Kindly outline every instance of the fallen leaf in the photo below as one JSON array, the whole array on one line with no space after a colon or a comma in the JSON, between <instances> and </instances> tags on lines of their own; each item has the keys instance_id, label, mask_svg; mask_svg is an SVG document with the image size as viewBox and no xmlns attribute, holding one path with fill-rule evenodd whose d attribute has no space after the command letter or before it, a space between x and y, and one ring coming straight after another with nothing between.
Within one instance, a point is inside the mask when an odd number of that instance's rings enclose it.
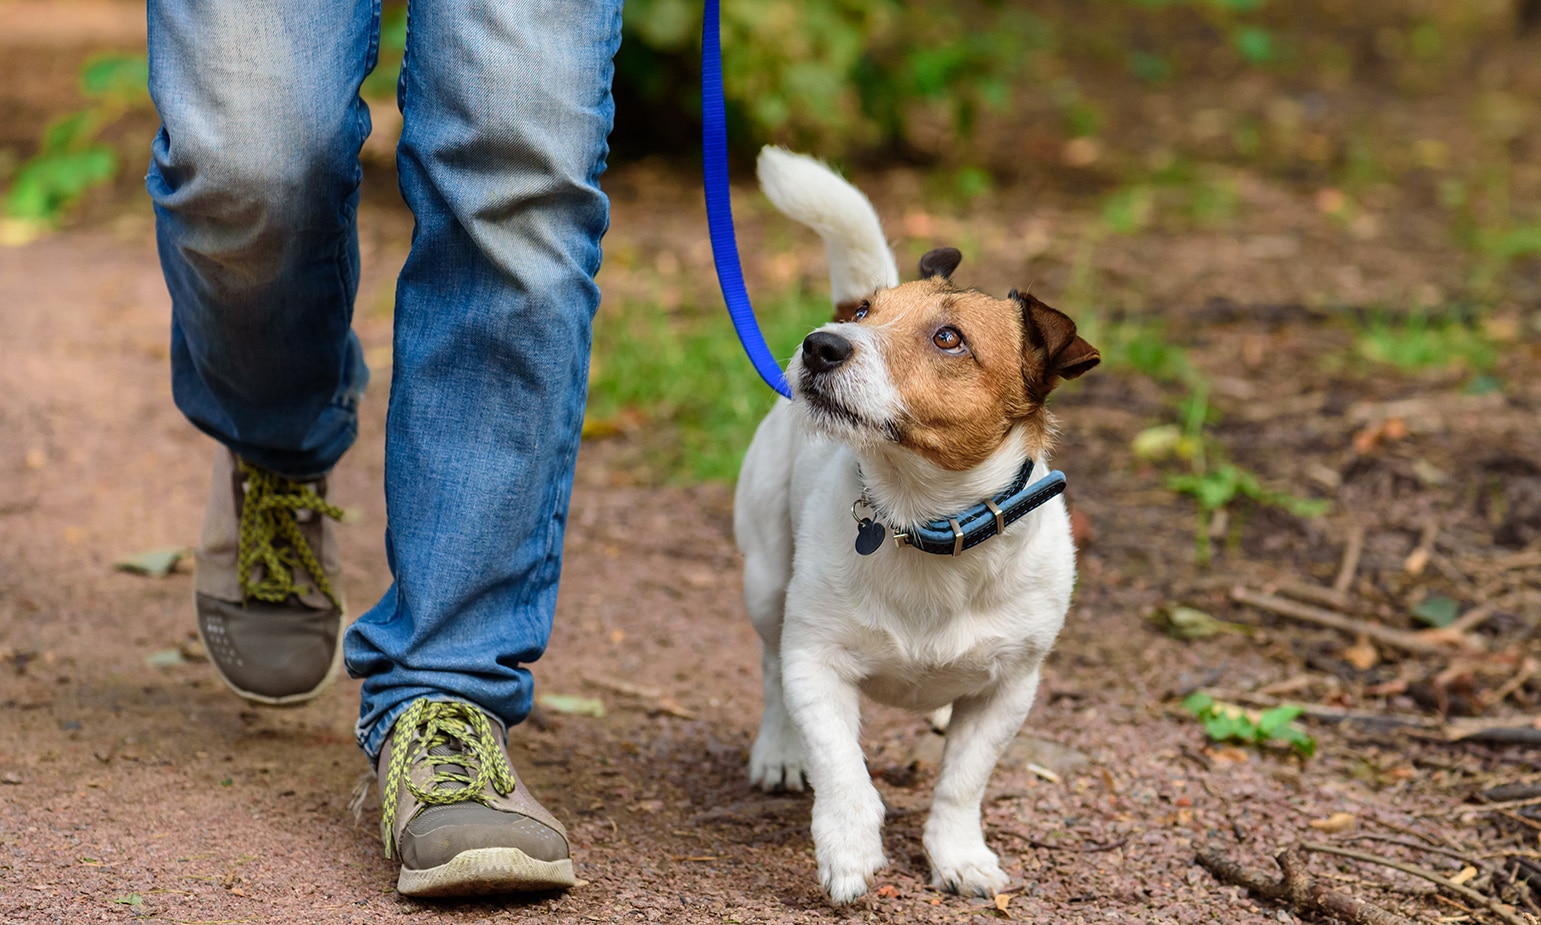
<instances>
[{"instance_id":1,"label":"fallen leaf","mask_svg":"<svg viewBox=\"0 0 1541 925\"><path fill-rule=\"evenodd\" d=\"M1183 605L1172 605L1157 611L1149 618L1173 637L1188 640L1209 638L1227 632L1251 634L1251 627L1218 619L1201 610Z\"/></svg>"},{"instance_id":2,"label":"fallen leaf","mask_svg":"<svg viewBox=\"0 0 1541 925\"><path fill-rule=\"evenodd\" d=\"M178 562L189 554L190 550L184 547L147 550L118 560L113 564L116 570L149 577L161 578L173 573Z\"/></svg>"},{"instance_id":3,"label":"fallen leaf","mask_svg":"<svg viewBox=\"0 0 1541 925\"><path fill-rule=\"evenodd\" d=\"M153 668L168 668L183 664L187 662L180 649L167 649L153 652L146 656L144 660L146 665Z\"/></svg>"},{"instance_id":4,"label":"fallen leaf","mask_svg":"<svg viewBox=\"0 0 1541 925\"><path fill-rule=\"evenodd\" d=\"M1313 820L1308 823L1311 828L1329 834L1336 834L1354 829L1357 825L1357 818L1354 814L1339 811L1324 818Z\"/></svg>"},{"instance_id":5,"label":"fallen leaf","mask_svg":"<svg viewBox=\"0 0 1541 925\"><path fill-rule=\"evenodd\" d=\"M1009 894L997 894L994 898L994 904L997 910L1009 918L1011 917L1008 908L1011 898Z\"/></svg>"},{"instance_id":6,"label":"fallen leaf","mask_svg":"<svg viewBox=\"0 0 1541 925\"><path fill-rule=\"evenodd\" d=\"M1411 616L1425 625L1438 628L1447 627L1456 620L1459 610L1459 604L1454 600L1443 595L1431 594L1411 610Z\"/></svg>"},{"instance_id":7,"label":"fallen leaf","mask_svg":"<svg viewBox=\"0 0 1541 925\"><path fill-rule=\"evenodd\" d=\"M887 898L891 898L897 896L898 891L893 885L883 885L875 891L876 895Z\"/></svg>"},{"instance_id":8,"label":"fallen leaf","mask_svg":"<svg viewBox=\"0 0 1541 925\"><path fill-rule=\"evenodd\" d=\"M1361 635L1359 639L1353 644L1344 648L1342 655L1345 660L1356 669L1360 671L1366 671L1375 666L1380 660L1377 648L1370 642L1366 636Z\"/></svg>"},{"instance_id":9,"label":"fallen leaf","mask_svg":"<svg viewBox=\"0 0 1541 925\"><path fill-rule=\"evenodd\" d=\"M606 708L599 698L591 698L574 695L552 694L543 694L538 699L539 704L544 708L556 713L571 715L584 715L598 718L606 716Z\"/></svg>"},{"instance_id":10,"label":"fallen leaf","mask_svg":"<svg viewBox=\"0 0 1541 925\"><path fill-rule=\"evenodd\" d=\"M116 904L122 904L132 906L138 906L143 904L144 900L141 894L135 892L122 897L115 898L111 901Z\"/></svg>"}]
</instances>

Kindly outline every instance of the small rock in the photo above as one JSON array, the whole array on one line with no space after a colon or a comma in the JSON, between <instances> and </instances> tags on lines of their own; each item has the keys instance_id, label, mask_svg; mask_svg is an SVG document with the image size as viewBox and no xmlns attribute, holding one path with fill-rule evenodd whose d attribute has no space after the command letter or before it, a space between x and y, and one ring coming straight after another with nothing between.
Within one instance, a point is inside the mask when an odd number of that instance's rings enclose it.
<instances>
[{"instance_id":1,"label":"small rock","mask_svg":"<svg viewBox=\"0 0 1541 925\"><path fill-rule=\"evenodd\" d=\"M18 774L14 772L7 771L0 774L0 784L13 785L19 785L23 783L23 779Z\"/></svg>"}]
</instances>

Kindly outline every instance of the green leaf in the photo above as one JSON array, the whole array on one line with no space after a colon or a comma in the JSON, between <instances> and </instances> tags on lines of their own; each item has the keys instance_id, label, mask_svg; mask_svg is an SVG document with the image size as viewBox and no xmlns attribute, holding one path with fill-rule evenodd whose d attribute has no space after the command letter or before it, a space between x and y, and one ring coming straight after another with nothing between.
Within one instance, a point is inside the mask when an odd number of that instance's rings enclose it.
<instances>
[{"instance_id":1,"label":"green leaf","mask_svg":"<svg viewBox=\"0 0 1541 925\"><path fill-rule=\"evenodd\" d=\"M1257 65L1266 63L1274 57L1273 41L1270 33L1265 29L1255 26L1243 26L1233 32L1232 39L1238 53L1246 63Z\"/></svg>"},{"instance_id":2,"label":"green leaf","mask_svg":"<svg viewBox=\"0 0 1541 925\"><path fill-rule=\"evenodd\" d=\"M1214 706L1215 702L1213 697L1201 691L1188 694L1182 703L1183 708L1196 716L1201 716Z\"/></svg>"},{"instance_id":3,"label":"green leaf","mask_svg":"<svg viewBox=\"0 0 1541 925\"><path fill-rule=\"evenodd\" d=\"M1457 618L1459 607L1458 602L1446 596L1435 594L1427 597L1411 610L1411 616L1420 622L1432 627L1440 628L1448 626Z\"/></svg>"},{"instance_id":4,"label":"green leaf","mask_svg":"<svg viewBox=\"0 0 1541 925\"><path fill-rule=\"evenodd\" d=\"M1263 712L1260 716L1257 724L1257 728L1264 738L1272 738L1287 726L1303 712L1303 708L1296 705L1282 705Z\"/></svg>"},{"instance_id":5,"label":"green leaf","mask_svg":"<svg viewBox=\"0 0 1541 925\"><path fill-rule=\"evenodd\" d=\"M85 63L80 76L82 93L91 98L130 102L148 99L148 89L149 72L147 56L110 53L94 56Z\"/></svg>"},{"instance_id":6,"label":"green leaf","mask_svg":"<svg viewBox=\"0 0 1541 925\"><path fill-rule=\"evenodd\" d=\"M144 900L141 894L135 892L127 895L113 899L112 902L116 904L122 904L132 906L139 906L143 904Z\"/></svg>"}]
</instances>

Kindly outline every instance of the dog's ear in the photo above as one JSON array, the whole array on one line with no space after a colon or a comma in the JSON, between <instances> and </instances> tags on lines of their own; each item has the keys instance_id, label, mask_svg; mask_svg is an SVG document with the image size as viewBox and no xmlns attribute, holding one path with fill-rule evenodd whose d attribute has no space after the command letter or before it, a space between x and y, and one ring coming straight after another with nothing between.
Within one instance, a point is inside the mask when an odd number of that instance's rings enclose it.
<instances>
[{"instance_id":1,"label":"dog's ear","mask_svg":"<svg viewBox=\"0 0 1541 925\"><path fill-rule=\"evenodd\" d=\"M919 268L921 279L927 279L939 277L945 280L950 280L951 275L960 263L962 258L961 252L957 248L946 247L929 250L919 261Z\"/></svg>"},{"instance_id":2,"label":"dog's ear","mask_svg":"<svg viewBox=\"0 0 1541 925\"><path fill-rule=\"evenodd\" d=\"M1099 364L1101 358L1098 350L1078 335L1075 323L1069 316L1047 305L1032 295L1023 295L1012 289L1009 297L1021 306L1027 343L1027 347L1042 349L1046 363L1040 373L1042 390L1045 395L1061 379L1075 379Z\"/></svg>"}]
</instances>

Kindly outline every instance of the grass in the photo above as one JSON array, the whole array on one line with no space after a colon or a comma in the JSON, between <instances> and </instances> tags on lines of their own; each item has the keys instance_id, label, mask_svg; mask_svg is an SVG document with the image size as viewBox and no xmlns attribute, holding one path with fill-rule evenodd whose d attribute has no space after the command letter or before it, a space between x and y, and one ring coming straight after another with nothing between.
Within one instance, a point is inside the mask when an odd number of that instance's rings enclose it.
<instances>
[{"instance_id":1,"label":"grass","mask_svg":"<svg viewBox=\"0 0 1541 925\"><path fill-rule=\"evenodd\" d=\"M1494 367L1498 360L1499 348L1476 327L1449 314L1441 315L1419 312L1400 318L1393 318L1384 314L1371 317L1357 336L1357 351L1365 359L1394 366L1406 372L1437 368L1464 368L1473 372L1486 372Z\"/></svg>"},{"instance_id":2,"label":"grass","mask_svg":"<svg viewBox=\"0 0 1541 925\"><path fill-rule=\"evenodd\" d=\"M667 313L653 304L626 303L604 309L597 320L585 430L593 436L615 429L644 428L653 433L642 440L652 465L670 482L733 481L755 429L775 399L775 393L760 380L741 347L725 311L716 306L708 310ZM808 332L829 319L831 311L826 297L792 293L757 305L757 313L772 354L784 362Z\"/></svg>"}]
</instances>

